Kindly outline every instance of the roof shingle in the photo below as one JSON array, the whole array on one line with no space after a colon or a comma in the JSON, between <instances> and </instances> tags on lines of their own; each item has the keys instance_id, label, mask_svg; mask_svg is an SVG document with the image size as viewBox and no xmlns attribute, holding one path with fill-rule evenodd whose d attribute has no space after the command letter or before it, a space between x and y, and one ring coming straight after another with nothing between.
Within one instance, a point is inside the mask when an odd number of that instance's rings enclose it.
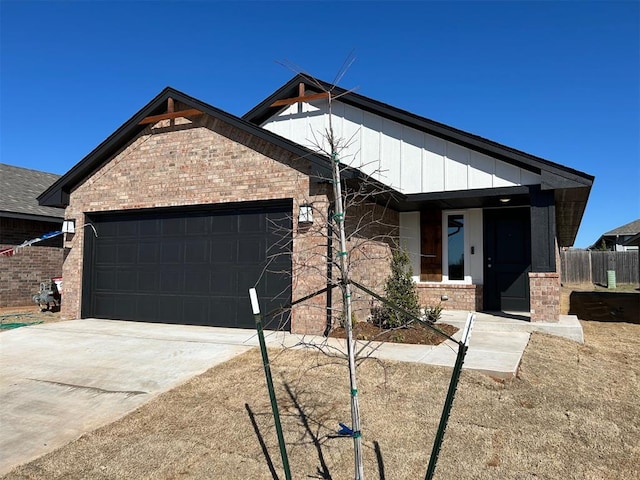
<instances>
[{"instance_id":1,"label":"roof shingle","mask_svg":"<svg viewBox=\"0 0 640 480\"><path fill-rule=\"evenodd\" d=\"M624 225L618 227L610 231L603 234L603 236L631 235L634 235L640 232L640 219L637 219Z\"/></svg>"},{"instance_id":2,"label":"roof shingle","mask_svg":"<svg viewBox=\"0 0 640 480\"><path fill-rule=\"evenodd\" d=\"M64 208L59 208L42 206L38 205L37 197L60 177L59 175L23 168L0 163L0 216L4 213L50 217L64 219Z\"/></svg>"}]
</instances>

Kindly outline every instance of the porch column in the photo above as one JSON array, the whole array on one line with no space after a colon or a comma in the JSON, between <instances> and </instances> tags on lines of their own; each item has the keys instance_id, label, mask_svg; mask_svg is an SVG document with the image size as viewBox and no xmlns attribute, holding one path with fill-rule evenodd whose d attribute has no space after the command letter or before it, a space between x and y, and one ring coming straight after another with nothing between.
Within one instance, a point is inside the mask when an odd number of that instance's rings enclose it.
<instances>
[{"instance_id":1,"label":"porch column","mask_svg":"<svg viewBox=\"0 0 640 480\"><path fill-rule=\"evenodd\" d=\"M556 225L554 192L550 190L541 191L539 186L530 187L530 196L531 212L530 216L531 228L531 245L532 267L532 272L556 272L555 240L556 234Z\"/></svg>"},{"instance_id":2,"label":"porch column","mask_svg":"<svg viewBox=\"0 0 640 480\"><path fill-rule=\"evenodd\" d=\"M560 293L560 276L556 263L556 250L555 246L556 228L554 190L541 190L539 186L532 186L530 190L531 214L531 271L529 275L531 321L558 322L560 315L561 291Z\"/></svg>"},{"instance_id":3,"label":"porch column","mask_svg":"<svg viewBox=\"0 0 640 480\"><path fill-rule=\"evenodd\" d=\"M529 272L530 301L530 316L531 322L555 322L559 321L560 315L560 301L561 295L560 286L560 277L559 273L553 272Z\"/></svg>"}]
</instances>

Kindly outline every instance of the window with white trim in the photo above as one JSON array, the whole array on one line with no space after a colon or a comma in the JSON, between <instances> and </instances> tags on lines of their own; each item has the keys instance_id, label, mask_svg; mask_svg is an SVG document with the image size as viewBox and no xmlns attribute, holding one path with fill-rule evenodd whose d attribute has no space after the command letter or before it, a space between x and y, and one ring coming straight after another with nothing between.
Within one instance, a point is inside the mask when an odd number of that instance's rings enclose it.
<instances>
[{"instance_id":1,"label":"window with white trim","mask_svg":"<svg viewBox=\"0 0 640 480\"><path fill-rule=\"evenodd\" d=\"M465 250L464 221L464 215L460 214L447 215L447 264L445 269L449 280L456 280L460 281L464 280L465 268L464 254Z\"/></svg>"},{"instance_id":2,"label":"window with white trim","mask_svg":"<svg viewBox=\"0 0 640 480\"><path fill-rule=\"evenodd\" d=\"M466 211L444 211L442 219L443 223L442 236L442 281L449 283L471 283L469 259L466 254L469 250L469 231Z\"/></svg>"}]
</instances>

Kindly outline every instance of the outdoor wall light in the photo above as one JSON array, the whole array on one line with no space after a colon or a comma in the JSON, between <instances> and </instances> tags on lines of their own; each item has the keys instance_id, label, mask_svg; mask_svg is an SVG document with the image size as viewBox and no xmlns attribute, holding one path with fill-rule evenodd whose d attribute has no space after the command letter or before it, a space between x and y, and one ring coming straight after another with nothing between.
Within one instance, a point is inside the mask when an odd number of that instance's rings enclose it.
<instances>
[{"instance_id":1,"label":"outdoor wall light","mask_svg":"<svg viewBox=\"0 0 640 480\"><path fill-rule=\"evenodd\" d=\"M306 205L300 205L299 210L298 224L312 223L313 222L312 205L308 205L304 204Z\"/></svg>"},{"instance_id":2,"label":"outdoor wall light","mask_svg":"<svg viewBox=\"0 0 640 480\"><path fill-rule=\"evenodd\" d=\"M75 233L75 219L67 219L63 221L62 229L62 233L67 233L71 234Z\"/></svg>"},{"instance_id":3,"label":"outdoor wall light","mask_svg":"<svg viewBox=\"0 0 640 480\"><path fill-rule=\"evenodd\" d=\"M499 201L504 204L509 203L511 199L509 198L500 198Z\"/></svg>"}]
</instances>

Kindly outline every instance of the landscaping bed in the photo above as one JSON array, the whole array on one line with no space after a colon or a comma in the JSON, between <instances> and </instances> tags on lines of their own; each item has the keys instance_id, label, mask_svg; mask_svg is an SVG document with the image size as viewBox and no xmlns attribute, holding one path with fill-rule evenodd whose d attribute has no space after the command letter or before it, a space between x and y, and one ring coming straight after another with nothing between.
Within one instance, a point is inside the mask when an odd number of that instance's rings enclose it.
<instances>
[{"instance_id":1,"label":"landscaping bed","mask_svg":"<svg viewBox=\"0 0 640 480\"><path fill-rule=\"evenodd\" d=\"M406 327L391 329L383 329L369 322L356 322L353 328L353 337L358 340L413 344L430 345L437 345L443 342L446 338L432 329L422 324L414 323ZM451 336L457 332L459 328L446 324L438 324L434 327ZM329 335L330 337L341 338L345 338L345 330L343 327L333 328Z\"/></svg>"}]
</instances>

